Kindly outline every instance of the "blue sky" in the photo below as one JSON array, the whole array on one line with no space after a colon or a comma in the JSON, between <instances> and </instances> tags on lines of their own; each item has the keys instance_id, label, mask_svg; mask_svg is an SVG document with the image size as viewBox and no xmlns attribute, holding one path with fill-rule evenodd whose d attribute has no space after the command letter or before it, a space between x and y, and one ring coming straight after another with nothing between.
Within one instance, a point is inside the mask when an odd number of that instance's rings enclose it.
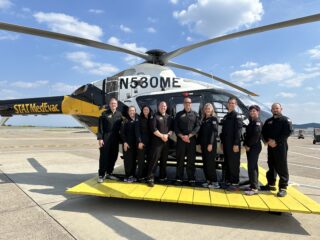
<instances>
[{"instance_id":1,"label":"blue sky","mask_svg":"<svg viewBox=\"0 0 320 240\"><path fill-rule=\"evenodd\" d=\"M103 1L93 0L89 1L77 0L62 1L18 0L0 0L0 21L65 33L123 46L141 52L151 49L158 48L168 51L219 35L313 14L320 13L320 0L169 0ZM318 104L320 95L320 22L263 33L222 42L194 50L176 58L173 61L209 72L240 85L260 95L257 99L268 105L276 101L283 104L285 114L292 118L294 123L320 122L320 109ZM58 41L8 32L0 31L0 99L22 98L48 96L57 96L69 94L78 86L104 78L124 69L140 61L125 54L105 51ZM58 126L73 126L79 124L69 116L30 117L14 117L7 123L16 125L27 124ZM210 79L181 70L174 70L179 77L193 78L209 82Z\"/></svg>"}]
</instances>

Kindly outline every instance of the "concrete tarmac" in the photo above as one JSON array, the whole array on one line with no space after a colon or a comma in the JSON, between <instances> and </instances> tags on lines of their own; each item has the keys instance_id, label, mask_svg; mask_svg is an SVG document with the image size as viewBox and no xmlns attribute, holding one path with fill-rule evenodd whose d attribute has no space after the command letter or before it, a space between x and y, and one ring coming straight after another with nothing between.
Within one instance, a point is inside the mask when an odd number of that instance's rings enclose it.
<instances>
[{"instance_id":1,"label":"concrete tarmac","mask_svg":"<svg viewBox=\"0 0 320 240\"><path fill-rule=\"evenodd\" d=\"M0 127L0 239L132 239L136 240L149 239L239 239L320 239L320 215L306 214L284 214L280 216L257 211L198 206L106 198L65 194L65 190L96 175L99 153L95 136L83 129ZM299 190L320 203L320 145L313 145L311 136L300 140L292 136L289 140L289 160L290 182L299 185ZM266 169L266 148L264 148L260 158L260 164ZM117 162L117 173L123 171L123 161L119 158ZM244 154L242 161L246 162Z\"/></svg>"}]
</instances>

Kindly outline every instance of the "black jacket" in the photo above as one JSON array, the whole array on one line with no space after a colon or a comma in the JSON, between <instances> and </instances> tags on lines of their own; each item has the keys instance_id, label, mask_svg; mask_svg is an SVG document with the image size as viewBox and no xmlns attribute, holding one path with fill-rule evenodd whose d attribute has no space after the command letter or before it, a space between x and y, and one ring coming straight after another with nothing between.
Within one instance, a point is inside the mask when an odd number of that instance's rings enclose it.
<instances>
[{"instance_id":1,"label":"black jacket","mask_svg":"<svg viewBox=\"0 0 320 240\"><path fill-rule=\"evenodd\" d=\"M263 126L262 130L262 134L263 138L266 142L270 139L274 139L276 141L277 145L280 145L287 144L287 140L290 135L291 135L293 131L292 124L291 120L285 116L281 115L281 116L276 118L274 117L267 119Z\"/></svg>"},{"instance_id":2,"label":"black jacket","mask_svg":"<svg viewBox=\"0 0 320 240\"><path fill-rule=\"evenodd\" d=\"M130 147L135 147L136 145L136 133L135 135L136 130L136 126L138 122L138 118L132 119L129 117L122 122L121 133L121 135L123 143L128 143Z\"/></svg>"},{"instance_id":3,"label":"black jacket","mask_svg":"<svg viewBox=\"0 0 320 240\"><path fill-rule=\"evenodd\" d=\"M113 114L109 108L108 110L104 111L99 118L98 129L97 138L98 140L107 138L110 136L119 137L122 119L123 119L121 112L117 111L116 110Z\"/></svg>"},{"instance_id":4,"label":"black jacket","mask_svg":"<svg viewBox=\"0 0 320 240\"><path fill-rule=\"evenodd\" d=\"M150 124L150 119L145 118L144 116L140 116L137 123L136 122L136 127L135 131L137 143L142 143L145 145L147 145L150 141L151 137Z\"/></svg>"},{"instance_id":5,"label":"black jacket","mask_svg":"<svg viewBox=\"0 0 320 240\"><path fill-rule=\"evenodd\" d=\"M164 116L157 112L151 117L150 122L150 126L152 134L154 140L162 141L161 139L153 134L155 132L158 130L161 134L169 134L167 133L173 130L173 120L171 116L167 114L164 115Z\"/></svg>"},{"instance_id":6,"label":"black jacket","mask_svg":"<svg viewBox=\"0 0 320 240\"><path fill-rule=\"evenodd\" d=\"M216 117L212 116L211 117L202 119L198 136L198 143L203 146L207 146L207 145L211 144L214 146L215 146L217 142L218 128L218 121Z\"/></svg>"},{"instance_id":7,"label":"black jacket","mask_svg":"<svg viewBox=\"0 0 320 240\"><path fill-rule=\"evenodd\" d=\"M197 134L200 128L200 123L198 114L194 111L187 112L184 110L181 111L176 114L176 115L174 123L174 129L177 136L178 138L179 134L186 135L192 134L194 136Z\"/></svg>"},{"instance_id":8,"label":"black jacket","mask_svg":"<svg viewBox=\"0 0 320 240\"><path fill-rule=\"evenodd\" d=\"M243 125L241 116L235 111L231 111L233 112L228 112L224 117L222 121L222 131L220 136L222 145L223 144L240 145L241 138L242 126Z\"/></svg>"},{"instance_id":9,"label":"black jacket","mask_svg":"<svg viewBox=\"0 0 320 240\"><path fill-rule=\"evenodd\" d=\"M246 127L246 131L244 139L244 145L248 147L251 147L258 144L261 144L261 137L262 127L263 125L260 119L254 120L250 119L250 121L248 125Z\"/></svg>"}]
</instances>

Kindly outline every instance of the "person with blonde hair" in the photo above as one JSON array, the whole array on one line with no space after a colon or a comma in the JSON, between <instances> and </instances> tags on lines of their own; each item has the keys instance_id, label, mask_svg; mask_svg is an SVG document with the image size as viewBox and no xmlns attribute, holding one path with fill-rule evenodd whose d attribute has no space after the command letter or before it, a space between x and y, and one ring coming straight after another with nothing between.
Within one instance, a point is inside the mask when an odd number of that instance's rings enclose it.
<instances>
[{"instance_id":1,"label":"person with blonde hair","mask_svg":"<svg viewBox=\"0 0 320 240\"><path fill-rule=\"evenodd\" d=\"M201 186L216 189L220 187L217 181L216 165L215 161L217 150L218 123L218 121L215 115L214 109L212 103L206 103L203 109L203 117L201 120L199 133L198 138L198 143L200 144L201 148L203 164L203 169L205 177L207 182Z\"/></svg>"}]
</instances>

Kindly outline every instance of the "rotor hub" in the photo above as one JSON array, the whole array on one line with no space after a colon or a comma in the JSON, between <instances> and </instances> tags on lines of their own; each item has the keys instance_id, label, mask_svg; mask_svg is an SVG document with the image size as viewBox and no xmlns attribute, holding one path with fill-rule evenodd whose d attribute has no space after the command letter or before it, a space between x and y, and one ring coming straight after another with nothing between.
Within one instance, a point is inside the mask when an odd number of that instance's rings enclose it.
<instances>
[{"instance_id":1,"label":"rotor hub","mask_svg":"<svg viewBox=\"0 0 320 240\"><path fill-rule=\"evenodd\" d=\"M165 64L162 59L161 60L162 55L166 54L167 52L160 49L151 49L153 50L149 50L145 53L147 54L152 58L148 61L146 62L159 65L165 65Z\"/></svg>"}]
</instances>

